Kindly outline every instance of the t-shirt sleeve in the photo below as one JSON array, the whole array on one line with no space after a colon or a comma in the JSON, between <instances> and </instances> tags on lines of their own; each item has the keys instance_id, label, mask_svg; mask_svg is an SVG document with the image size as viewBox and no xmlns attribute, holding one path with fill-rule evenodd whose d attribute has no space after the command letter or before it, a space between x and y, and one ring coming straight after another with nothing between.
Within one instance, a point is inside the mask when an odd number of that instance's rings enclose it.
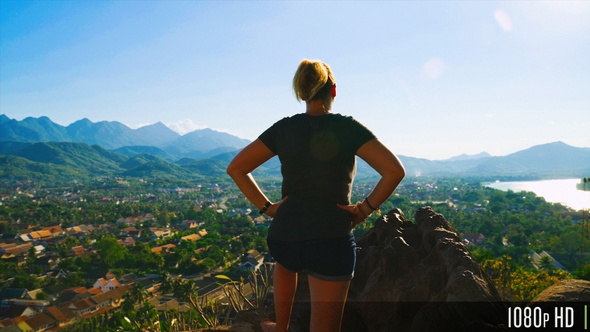
<instances>
[{"instance_id":1,"label":"t-shirt sleeve","mask_svg":"<svg viewBox=\"0 0 590 332\"><path fill-rule=\"evenodd\" d=\"M350 120L349 136L351 140L350 145L354 152L356 153L360 147L369 141L377 137L366 127L355 119L351 117Z\"/></svg>"},{"instance_id":2,"label":"t-shirt sleeve","mask_svg":"<svg viewBox=\"0 0 590 332\"><path fill-rule=\"evenodd\" d=\"M279 126L278 122L277 122L263 132L258 138L275 154L277 154L277 140L278 126Z\"/></svg>"}]
</instances>

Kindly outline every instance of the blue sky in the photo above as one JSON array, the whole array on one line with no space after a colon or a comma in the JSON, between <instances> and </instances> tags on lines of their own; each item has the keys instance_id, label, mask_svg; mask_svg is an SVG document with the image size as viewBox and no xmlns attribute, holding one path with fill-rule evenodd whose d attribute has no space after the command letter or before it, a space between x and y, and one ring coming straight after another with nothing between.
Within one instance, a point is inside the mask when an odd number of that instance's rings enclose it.
<instances>
[{"instance_id":1,"label":"blue sky","mask_svg":"<svg viewBox=\"0 0 590 332\"><path fill-rule=\"evenodd\" d=\"M494 155L504 155L539 144L560 141L579 147L590 147L590 1L237 1L74 1L23 1L1 0L0 5L0 113L19 120L29 117L47 116L63 126L85 117L93 121L118 121L134 128L159 121L182 133L208 127L252 140L278 119L304 111L304 104L297 103L291 90L291 78L301 58L320 59L332 65L339 91L332 111L353 116L370 128L396 154L432 159L443 159L464 153L473 154L485 151Z\"/></svg>"}]
</instances>

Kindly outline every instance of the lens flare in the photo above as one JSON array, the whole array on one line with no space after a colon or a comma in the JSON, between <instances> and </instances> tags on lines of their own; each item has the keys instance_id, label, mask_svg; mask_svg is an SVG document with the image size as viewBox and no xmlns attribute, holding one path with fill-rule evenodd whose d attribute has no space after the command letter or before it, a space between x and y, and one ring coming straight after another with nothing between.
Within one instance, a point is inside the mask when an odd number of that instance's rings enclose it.
<instances>
[{"instance_id":1,"label":"lens flare","mask_svg":"<svg viewBox=\"0 0 590 332\"><path fill-rule=\"evenodd\" d=\"M508 15L504 10L499 9L494 12L494 17L496 21L503 30L507 32L511 31L513 27L512 21Z\"/></svg>"}]
</instances>

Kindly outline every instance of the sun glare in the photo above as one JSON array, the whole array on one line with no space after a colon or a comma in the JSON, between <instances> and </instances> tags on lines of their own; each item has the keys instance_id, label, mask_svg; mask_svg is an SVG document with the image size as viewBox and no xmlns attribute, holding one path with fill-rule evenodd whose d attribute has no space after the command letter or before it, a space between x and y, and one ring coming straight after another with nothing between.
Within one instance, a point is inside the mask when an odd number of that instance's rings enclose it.
<instances>
[{"instance_id":1,"label":"sun glare","mask_svg":"<svg viewBox=\"0 0 590 332\"><path fill-rule=\"evenodd\" d=\"M442 59L438 58L432 58L422 65L422 73L423 77L428 78L426 79L433 80L438 78L445 73L446 65Z\"/></svg>"}]
</instances>

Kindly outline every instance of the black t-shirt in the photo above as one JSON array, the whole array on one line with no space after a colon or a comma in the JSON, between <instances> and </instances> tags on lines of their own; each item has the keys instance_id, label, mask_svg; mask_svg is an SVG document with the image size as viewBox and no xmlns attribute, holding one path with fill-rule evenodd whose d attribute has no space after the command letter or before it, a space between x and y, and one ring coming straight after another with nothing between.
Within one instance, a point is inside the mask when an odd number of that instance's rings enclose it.
<instances>
[{"instance_id":1,"label":"black t-shirt","mask_svg":"<svg viewBox=\"0 0 590 332\"><path fill-rule=\"evenodd\" d=\"M285 118L277 122L259 136L262 142L279 157L283 179L281 195L289 197L279 208L269 229L269 238L280 241L295 241L348 236L351 231L351 215L336 206L336 203L350 204L351 189L356 170L356 152L365 143L375 138L372 132L350 116L329 113L325 115L315 116L300 114Z\"/></svg>"}]
</instances>

